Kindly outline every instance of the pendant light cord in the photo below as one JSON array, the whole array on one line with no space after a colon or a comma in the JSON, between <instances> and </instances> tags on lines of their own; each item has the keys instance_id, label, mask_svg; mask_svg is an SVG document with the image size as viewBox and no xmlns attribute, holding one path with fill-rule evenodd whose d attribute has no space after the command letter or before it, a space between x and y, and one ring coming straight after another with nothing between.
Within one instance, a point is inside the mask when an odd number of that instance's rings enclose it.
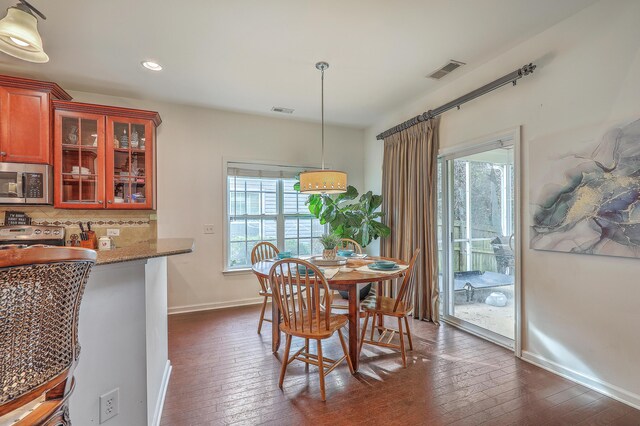
<instances>
[{"instance_id":1,"label":"pendant light cord","mask_svg":"<svg viewBox=\"0 0 640 426\"><path fill-rule=\"evenodd\" d=\"M321 125L322 129L321 131L322 147L321 162L322 170L326 169L325 168L324 147L324 66L321 70Z\"/></svg>"}]
</instances>

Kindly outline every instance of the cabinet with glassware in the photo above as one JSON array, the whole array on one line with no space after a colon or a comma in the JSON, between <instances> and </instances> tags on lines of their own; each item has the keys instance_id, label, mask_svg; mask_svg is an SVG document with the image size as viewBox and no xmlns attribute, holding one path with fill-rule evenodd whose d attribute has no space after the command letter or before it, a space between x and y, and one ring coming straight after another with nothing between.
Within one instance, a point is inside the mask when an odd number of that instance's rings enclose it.
<instances>
[{"instance_id":1,"label":"cabinet with glassware","mask_svg":"<svg viewBox=\"0 0 640 426\"><path fill-rule=\"evenodd\" d=\"M157 112L72 102L54 101L54 148L55 152L54 183L55 208L110 209L154 209L155 187L155 130L161 121Z\"/></svg>"}]
</instances>

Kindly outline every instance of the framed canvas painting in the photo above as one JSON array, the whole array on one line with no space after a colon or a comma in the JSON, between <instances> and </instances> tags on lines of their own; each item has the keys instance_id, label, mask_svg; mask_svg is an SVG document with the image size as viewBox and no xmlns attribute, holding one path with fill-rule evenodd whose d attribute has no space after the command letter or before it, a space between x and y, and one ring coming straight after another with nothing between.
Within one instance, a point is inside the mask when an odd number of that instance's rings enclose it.
<instances>
[{"instance_id":1,"label":"framed canvas painting","mask_svg":"<svg viewBox=\"0 0 640 426\"><path fill-rule=\"evenodd\" d=\"M615 122L587 128L577 129L530 142L530 170L531 247L535 249L587 254L630 257L640 257L640 118Z\"/></svg>"}]
</instances>

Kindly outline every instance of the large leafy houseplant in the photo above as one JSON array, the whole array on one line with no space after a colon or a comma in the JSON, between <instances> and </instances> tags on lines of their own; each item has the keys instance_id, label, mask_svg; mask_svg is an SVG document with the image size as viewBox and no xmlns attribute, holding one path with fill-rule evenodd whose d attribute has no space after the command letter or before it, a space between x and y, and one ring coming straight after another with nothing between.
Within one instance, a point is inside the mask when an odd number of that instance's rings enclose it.
<instances>
[{"instance_id":1,"label":"large leafy houseplant","mask_svg":"<svg viewBox=\"0 0 640 426\"><path fill-rule=\"evenodd\" d=\"M355 187L348 185L347 192L338 195L318 194L311 194L306 203L311 214L317 218L321 224L328 224L331 232L342 238L349 238L355 240L364 248L375 239L390 236L390 228L383 224L380 220L385 214L376 210L382 205L382 195L374 195L371 190L357 198L359 194ZM300 190L299 182L294 185L295 190Z\"/></svg>"}]
</instances>

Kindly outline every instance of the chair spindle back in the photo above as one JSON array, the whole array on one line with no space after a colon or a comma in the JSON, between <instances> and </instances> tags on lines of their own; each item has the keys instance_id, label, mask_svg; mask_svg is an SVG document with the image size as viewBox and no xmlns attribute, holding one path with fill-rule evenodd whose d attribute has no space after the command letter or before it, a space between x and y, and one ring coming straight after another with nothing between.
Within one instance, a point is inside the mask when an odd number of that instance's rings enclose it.
<instances>
[{"instance_id":1,"label":"chair spindle back","mask_svg":"<svg viewBox=\"0 0 640 426\"><path fill-rule=\"evenodd\" d=\"M316 266L303 260L290 258L281 260L274 264L270 272L270 283L274 298L282 314L285 327L311 333L319 331L324 323L325 331L329 329L329 323L332 299L326 279ZM322 289L327 297L322 297ZM305 269L301 272L301 265Z\"/></svg>"},{"instance_id":2,"label":"chair spindle back","mask_svg":"<svg viewBox=\"0 0 640 426\"><path fill-rule=\"evenodd\" d=\"M416 249L413 256L409 262L409 266L405 275L394 306L394 312L398 310L401 301L407 311L412 311L414 306L414 292L416 279L413 274L415 263L421 251L420 249Z\"/></svg>"},{"instance_id":3,"label":"chair spindle back","mask_svg":"<svg viewBox=\"0 0 640 426\"><path fill-rule=\"evenodd\" d=\"M263 260L276 258L279 252L278 248L273 244L269 242L263 241L255 245L251 252L251 263L254 264ZM257 276L260 285L263 292L267 292L269 287L266 279Z\"/></svg>"},{"instance_id":4,"label":"chair spindle back","mask_svg":"<svg viewBox=\"0 0 640 426\"><path fill-rule=\"evenodd\" d=\"M340 242L340 248L345 249L352 250L357 254L362 254L363 250L359 243L352 239L346 238L342 238Z\"/></svg>"}]
</instances>

